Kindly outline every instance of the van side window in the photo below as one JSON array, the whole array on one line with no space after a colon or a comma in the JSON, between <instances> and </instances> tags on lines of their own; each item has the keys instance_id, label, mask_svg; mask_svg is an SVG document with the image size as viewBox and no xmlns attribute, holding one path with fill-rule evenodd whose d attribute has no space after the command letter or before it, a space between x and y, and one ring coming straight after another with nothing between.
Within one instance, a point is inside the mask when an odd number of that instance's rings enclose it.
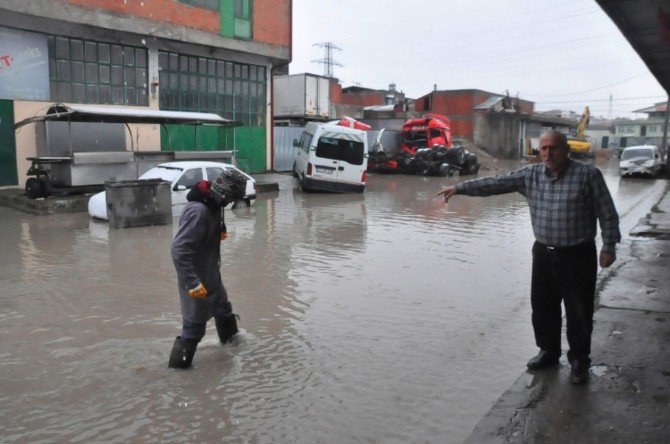
<instances>
[{"instance_id":1,"label":"van side window","mask_svg":"<svg viewBox=\"0 0 670 444\"><path fill-rule=\"evenodd\" d=\"M309 151L309 147L313 136L309 133L307 131L303 131L299 142L299 148L303 150L304 152L308 152Z\"/></svg>"},{"instance_id":2,"label":"van side window","mask_svg":"<svg viewBox=\"0 0 670 444\"><path fill-rule=\"evenodd\" d=\"M362 165L364 158L364 147L363 143L354 141L327 137L320 137L316 149L316 156L336 160L341 160L354 165Z\"/></svg>"},{"instance_id":3,"label":"van side window","mask_svg":"<svg viewBox=\"0 0 670 444\"><path fill-rule=\"evenodd\" d=\"M313 135L307 132L303 132L303 134L301 140L300 147L304 150L302 151L308 152L312 141Z\"/></svg>"}]
</instances>

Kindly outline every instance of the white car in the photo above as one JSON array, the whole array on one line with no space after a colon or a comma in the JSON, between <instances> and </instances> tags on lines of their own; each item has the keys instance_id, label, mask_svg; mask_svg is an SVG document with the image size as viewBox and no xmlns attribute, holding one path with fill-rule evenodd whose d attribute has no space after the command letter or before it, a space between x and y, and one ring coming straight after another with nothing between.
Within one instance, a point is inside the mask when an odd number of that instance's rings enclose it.
<instances>
[{"instance_id":1,"label":"white car","mask_svg":"<svg viewBox=\"0 0 670 444\"><path fill-rule=\"evenodd\" d=\"M252 177L241 171L231 164L225 163L205 161L175 161L157 165L140 176L137 180L156 179L162 179L171 183L172 194L171 192L172 206L183 206L186 202L186 197L191 188L199 181L203 179L214 180L226 169L234 169L241 172L247 179L246 196L240 201L235 202L226 206L236 208L242 204L250 205L256 200L255 181ZM106 195L103 191L91 196L88 203L88 211L91 216L98 219L108 220Z\"/></svg>"},{"instance_id":2,"label":"white car","mask_svg":"<svg viewBox=\"0 0 670 444\"><path fill-rule=\"evenodd\" d=\"M644 175L654 177L659 176L664 166L662 158L657 147L653 145L642 145L640 146L633 146L625 148L622 152L619 161L619 173L621 177L632 175Z\"/></svg>"}]
</instances>

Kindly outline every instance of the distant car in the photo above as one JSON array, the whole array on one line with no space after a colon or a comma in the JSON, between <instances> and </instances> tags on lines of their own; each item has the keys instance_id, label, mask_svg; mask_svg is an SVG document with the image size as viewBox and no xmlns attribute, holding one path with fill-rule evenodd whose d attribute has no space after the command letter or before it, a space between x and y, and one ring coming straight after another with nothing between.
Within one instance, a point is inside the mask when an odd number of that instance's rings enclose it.
<instances>
[{"instance_id":1,"label":"distant car","mask_svg":"<svg viewBox=\"0 0 670 444\"><path fill-rule=\"evenodd\" d=\"M639 145L625 148L622 152L619 161L619 173L621 177L637 175L656 177L659 176L663 168L663 162L659 151L657 147L653 145Z\"/></svg>"},{"instance_id":2,"label":"distant car","mask_svg":"<svg viewBox=\"0 0 670 444\"><path fill-rule=\"evenodd\" d=\"M241 205L251 206L256 198L255 183L254 179L231 164L206 161L176 161L157 165L140 176L137 180L156 179L162 179L171 183L171 197L173 206L183 206L186 202L186 197L190 189L199 181L203 179L214 180L225 170L232 169L239 171L248 179L245 198L228 205L227 207L237 208ZM104 191L91 196L88 203L88 211L91 217L108 221L106 195Z\"/></svg>"}]
</instances>

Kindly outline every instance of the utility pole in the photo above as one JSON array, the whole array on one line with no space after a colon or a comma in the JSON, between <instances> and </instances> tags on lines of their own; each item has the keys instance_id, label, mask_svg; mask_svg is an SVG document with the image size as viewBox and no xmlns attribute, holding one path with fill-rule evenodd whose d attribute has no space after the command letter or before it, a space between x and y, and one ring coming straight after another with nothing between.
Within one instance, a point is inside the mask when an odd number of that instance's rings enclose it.
<instances>
[{"instance_id":1,"label":"utility pole","mask_svg":"<svg viewBox=\"0 0 670 444\"><path fill-rule=\"evenodd\" d=\"M318 46L324 48L324 58L319 60L313 60L312 63L319 63L324 65L324 77L334 78L333 67L335 66L342 67L343 65L333 59L333 50L342 50L332 42L323 42L314 44L313 46Z\"/></svg>"},{"instance_id":2,"label":"utility pole","mask_svg":"<svg viewBox=\"0 0 670 444\"><path fill-rule=\"evenodd\" d=\"M609 99L609 105L608 116L608 120L610 120L611 122L612 116L612 94L610 94Z\"/></svg>"}]
</instances>

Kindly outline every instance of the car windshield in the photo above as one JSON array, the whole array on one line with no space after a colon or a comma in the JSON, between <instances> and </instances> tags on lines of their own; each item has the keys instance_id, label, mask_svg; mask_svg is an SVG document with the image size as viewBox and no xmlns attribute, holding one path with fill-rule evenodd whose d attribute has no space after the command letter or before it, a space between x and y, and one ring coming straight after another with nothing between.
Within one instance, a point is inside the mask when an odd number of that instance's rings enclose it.
<instances>
[{"instance_id":1,"label":"car windshield","mask_svg":"<svg viewBox=\"0 0 670 444\"><path fill-rule=\"evenodd\" d=\"M157 166L152 168L143 174L139 178L140 180L151 179L162 179L167 181L172 182L182 173L183 169L174 167L169 167Z\"/></svg>"},{"instance_id":2,"label":"car windshield","mask_svg":"<svg viewBox=\"0 0 670 444\"><path fill-rule=\"evenodd\" d=\"M653 159L652 149L640 149L626 149L623 153L621 159L623 160L635 158L640 158Z\"/></svg>"}]
</instances>

